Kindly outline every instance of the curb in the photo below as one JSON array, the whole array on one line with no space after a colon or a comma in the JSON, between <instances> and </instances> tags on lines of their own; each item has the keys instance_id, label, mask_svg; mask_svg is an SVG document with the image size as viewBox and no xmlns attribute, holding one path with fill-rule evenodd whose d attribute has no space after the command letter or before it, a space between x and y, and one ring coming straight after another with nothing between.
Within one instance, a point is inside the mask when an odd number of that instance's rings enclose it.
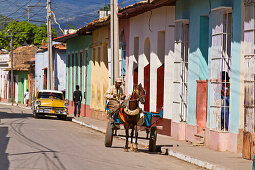
<instances>
[{"instance_id":1,"label":"curb","mask_svg":"<svg viewBox=\"0 0 255 170\"><path fill-rule=\"evenodd\" d=\"M16 106L24 109L31 110L31 108L19 105L14 105L12 106ZM11 103L0 102L0 104L5 105L11 106Z\"/></svg>"},{"instance_id":2,"label":"curb","mask_svg":"<svg viewBox=\"0 0 255 170\"><path fill-rule=\"evenodd\" d=\"M173 151L168 149L167 152L168 155L184 161L190 163L191 163L200 167L211 170L225 170L225 168L218 167L217 165L209 163L209 162L204 161L194 158L191 157L187 155L185 155L181 153ZM106 133L106 130L104 129L99 128L96 126L90 124L84 123L84 122L73 119L72 118L72 122L76 123L89 128L93 129L102 133ZM138 140L138 144L143 145L147 145L146 143L139 141ZM125 137L120 137L116 136L121 139L125 139Z\"/></svg>"}]
</instances>

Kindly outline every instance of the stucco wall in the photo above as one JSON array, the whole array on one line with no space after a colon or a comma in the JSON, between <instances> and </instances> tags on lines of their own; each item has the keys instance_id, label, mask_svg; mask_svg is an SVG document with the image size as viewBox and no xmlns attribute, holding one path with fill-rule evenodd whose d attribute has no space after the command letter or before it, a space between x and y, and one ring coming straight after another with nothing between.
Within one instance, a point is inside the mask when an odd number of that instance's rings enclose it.
<instances>
[{"instance_id":1,"label":"stucco wall","mask_svg":"<svg viewBox=\"0 0 255 170\"><path fill-rule=\"evenodd\" d=\"M48 51L43 51L45 52L37 52L35 55L35 91L41 90L43 89L44 77L44 70L41 69L43 69L47 67L48 67Z\"/></svg>"},{"instance_id":2,"label":"stucco wall","mask_svg":"<svg viewBox=\"0 0 255 170\"><path fill-rule=\"evenodd\" d=\"M173 99L171 95L174 89L172 83L173 79L172 77L174 70L172 69L174 60L173 61L174 38L174 31L175 7L162 7L153 10L149 12L144 13L135 17L130 18L130 27L129 50L129 55L128 80L128 91L129 95L132 91L133 85L133 65L137 62L134 56L134 38L139 37L138 67L138 83L141 83L144 87L144 68L150 61L150 111L156 111L157 81L157 68L164 64L165 64L164 89L164 118L171 118L172 106ZM162 59L158 57L158 31L165 31L165 53ZM144 44L146 39L150 41L150 58L147 59L144 52L145 48Z\"/></svg>"},{"instance_id":3,"label":"stucco wall","mask_svg":"<svg viewBox=\"0 0 255 170\"><path fill-rule=\"evenodd\" d=\"M217 7L224 6L232 7L233 9L232 22L233 34L231 46L231 56L232 54L231 69L232 67L230 82L231 86L230 99L230 114L229 131L233 133L238 133L239 110L240 104L240 72L241 34L241 0L217 0L211 1L211 5L209 1L199 0L177 0L176 5L176 19L189 19L190 21L189 28L190 26L189 43L189 64L188 87L188 108L187 123L191 125L196 125L196 80L201 80L210 79L211 50L211 46L212 14L210 8L212 9ZM203 55L201 50L200 39L200 16L209 16L209 38L208 57ZM207 120L210 120L210 101L209 103L210 95L210 83L209 81L208 92L208 109ZM210 121L207 121L207 127L210 127Z\"/></svg>"},{"instance_id":4,"label":"stucco wall","mask_svg":"<svg viewBox=\"0 0 255 170\"><path fill-rule=\"evenodd\" d=\"M54 59L54 87L58 88L55 90L64 91L66 90L66 50L62 50L56 49L53 51L55 52Z\"/></svg>"},{"instance_id":5,"label":"stucco wall","mask_svg":"<svg viewBox=\"0 0 255 170\"><path fill-rule=\"evenodd\" d=\"M88 52L88 57L87 62L88 60L87 67L87 82L86 80L87 86L87 90L86 105L90 105L91 93L91 63L92 65L91 56L91 48L89 48L91 44L92 37L91 35L87 35L85 36L81 36L69 39L68 41L67 39L66 61L66 99L73 101L72 100L72 94L75 89L75 85L73 89L70 88L72 82L70 79L73 75L74 77L76 73L72 73L72 59L70 64L68 62L68 55L72 56L75 52L79 52L79 54L82 50L84 59L83 57L82 76L83 80L82 81L82 87L80 87L83 96L82 103L85 104L84 96L85 86L85 73L86 69L85 62L85 51L87 48ZM80 57L78 54L78 64L80 61ZM78 82L79 80L79 75L78 77Z\"/></svg>"},{"instance_id":6,"label":"stucco wall","mask_svg":"<svg viewBox=\"0 0 255 170\"><path fill-rule=\"evenodd\" d=\"M104 111L105 105L105 100L104 95L107 90L109 86L109 77L108 56L108 34L109 28L108 26L104 26L97 29L93 31L92 36L92 43L91 47L92 49L91 78L91 89L91 108L96 110L103 111Z\"/></svg>"},{"instance_id":7,"label":"stucco wall","mask_svg":"<svg viewBox=\"0 0 255 170\"><path fill-rule=\"evenodd\" d=\"M8 68L8 63L7 63L9 60L9 54L0 54L0 60L1 64L0 69L0 98L5 99L7 99L7 93L8 85L7 87L8 73L10 71L3 71Z\"/></svg>"}]
</instances>

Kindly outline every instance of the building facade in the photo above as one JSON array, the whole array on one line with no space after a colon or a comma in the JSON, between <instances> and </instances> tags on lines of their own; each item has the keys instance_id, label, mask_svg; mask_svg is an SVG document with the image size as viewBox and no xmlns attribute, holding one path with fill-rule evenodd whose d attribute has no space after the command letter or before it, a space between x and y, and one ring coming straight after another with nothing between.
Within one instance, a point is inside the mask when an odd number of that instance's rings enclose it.
<instances>
[{"instance_id":1,"label":"building facade","mask_svg":"<svg viewBox=\"0 0 255 170\"><path fill-rule=\"evenodd\" d=\"M241 69L240 65L241 61L241 32L242 28L241 19L241 0L232 0L226 1L218 0L209 2L200 0L190 1L177 0L176 5L176 32L175 57L183 63L183 70L182 75L187 83L187 90L185 98L187 98L186 109L172 112L175 114L173 121L178 123L179 127L184 119L186 124L178 132L182 138L190 141L197 140L195 135L200 134L205 137L205 145L215 150L223 151L240 152L240 141L242 141L242 134L239 132L240 128L239 120L240 114L240 106L242 102L240 99L240 81ZM221 93L225 88L229 88L229 95ZM178 119L179 115L185 115L183 119Z\"/></svg>"},{"instance_id":2,"label":"building facade","mask_svg":"<svg viewBox=\"0 0 255 170\"><path fill-rule=\"evenodd\" d=\"M53 74L54 80L53 82L54 86L53 86L55 90L57 90L65 92L66 77L65 72L66 74L66 44L62 43L61 45L55 42L53 44ZM47 83L48 53L47 46L43 45L37 50L37 51L35 55L35 91L46 89L47 89Z\"/></svg>"},{"instance_id":3,"label":"building facade","mask_svg":"<svg viewBox=\"0 0 255 170\"><path fill-rule=\"evenodd\" d=\"M8 96L8 71L4 71L8 68L9 54L8 52L2 52L1 50L0 55L0 101L4 101L7 102Z\"/></svg>"},{"instance_id":4,"label":"building facade","mask_svg":"<svg viewBox=\"0 0 255 170\"><path fill-rule=\"evenodd\" d=\"M174 32L175 8L171 3L167 4L151 5L151 4L140 2L142 4L130 6L121 11L123 19L129 15L129 24L130 28L129 37L129 54L127 72L128 72L127 81L128 82L126 86L128 94L131 94L135 84L141 83L146 90L145 103L142 107L144 111L159 112L162 106L164 109L163 120L157 124L162 125L164 129L159 133L164 134L171 135L172 105L173 101L171 93L174 92L173 77L174 69L173 71L174 62L173 58L174 50ZM147 9L145 12L141 9ZM138 8L139 5L143 7Z\"/></svg>"},{"instance_id":5,"label":"building facade","mask_svg":"<svg viewBox=\"0 0 255 170\"><path fill-rule=\"evenodd\" d=\"M65 42L67 46L66 51L66 56L65 87L66 91L65 96L66 100L68 100L69 104L68 110L69 114L74 114L73 91L74 93L76 85L79 85L79 88L82 93L81 112L81 116L88 116L88 118L90 114L91 86L91 63L92 65L91 56L91 49L90 47L92 39L91 35L78 35L75 30L74 33L62 36L55 39L55 41Z\"/></svg>"}]
</instances>

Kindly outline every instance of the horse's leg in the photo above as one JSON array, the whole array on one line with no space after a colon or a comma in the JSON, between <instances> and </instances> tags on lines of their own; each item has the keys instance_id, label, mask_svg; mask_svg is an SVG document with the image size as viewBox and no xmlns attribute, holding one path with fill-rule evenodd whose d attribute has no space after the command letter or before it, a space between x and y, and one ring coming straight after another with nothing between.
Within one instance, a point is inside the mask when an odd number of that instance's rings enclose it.
<instances>
[{"instance_id":1,"label":"horse's leg","mask_svg":"<svg viewBox=\"0 0 255 170\"><path fill-rule=\"evenodd\" d=\"M138 149L138 135L137 124L135 127L135 138L134 151L136 151L137 153Z\"/></svg>"},{"instance_id":2,"label":"horse's leg","mask_svg":"<svg viewBox=\"0 0 255 170\"><path fill-rule=\"evenodd\" d=\"M132 127L131 134L131 139L130 150L133 151L133 139L134 131L134 127Z\"/></svg>"},{"instance_id":3,"label":"horse's leg","mask_svg":"<svg viewBox=\"0 0 255 170\"><path fill-rule=\"evenodd\" d=\"M125 126L126 140L126 142L124 150L126 152L128 152L128 144L129 132L129 128Z\"/></svg>"}]
</instances>

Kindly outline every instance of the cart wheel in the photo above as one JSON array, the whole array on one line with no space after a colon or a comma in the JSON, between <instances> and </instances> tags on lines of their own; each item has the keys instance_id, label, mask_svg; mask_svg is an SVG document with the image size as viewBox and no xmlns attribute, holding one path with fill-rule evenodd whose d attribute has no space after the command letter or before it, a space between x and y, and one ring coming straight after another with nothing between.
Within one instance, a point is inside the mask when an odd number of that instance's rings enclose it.
<instances>
[{"instance_id":1,"label":"cart wheel","mask_svg":"<svg viewBox=\"0 0 255 170\"><path fill-rule=\"evenodd\" d=\"M105 137L105 147L111 147L112 146L113 136L113 130L111 121L109 120L107 125Z\"/></svg>"},{"instance_id":2,"label":"cart wheel","mask_svg":"<svg viewBox=\"0 0 255 170\"><path fill-rule=\"evenodd\" d=\"M149 152L155 152L156 151L156 147L157 133L157 128L156 127L152 127L150 131L149 147Z\"/></svg>"}]
</instances>

